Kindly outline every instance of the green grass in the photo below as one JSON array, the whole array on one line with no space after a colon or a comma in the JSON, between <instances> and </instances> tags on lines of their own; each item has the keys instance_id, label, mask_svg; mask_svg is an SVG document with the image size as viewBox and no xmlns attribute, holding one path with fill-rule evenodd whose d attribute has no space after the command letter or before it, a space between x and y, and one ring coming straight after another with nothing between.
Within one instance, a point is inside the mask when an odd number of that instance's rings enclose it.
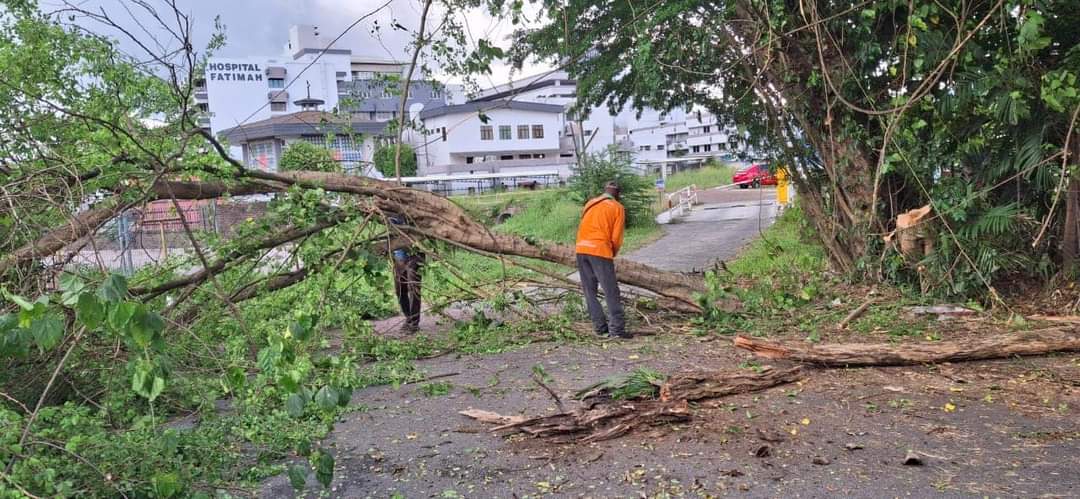
<instances>
[{"instance_id":1,"label":"green grass","mask_svg":"<svg viewBox=\"0 0 1080 499\"><path fill-rule=\"evenodd\" d=\"M732 176L735 168L725 165L723 166L705 166L701 168L679 172L668 176L665 185L666 192L674 192L690 185L695 185L700 188L706 188L729 184L732 182Z\"/></svg>"},{"instance_id":2,"label":"green grass","mask_svg":"<svg viewBox=\"0 0 1080 499\"><path fill-rule=\"evenodd\" d=\"M804 216L799 208L790 208L777 219L775 223L764 230L762 235L743 250L736 259L728 263L728 267L737 277L752 278L760 278L770 276L788 274L811 273L818 274L826 270L828 265L824 250L819 243L804 236Z\"/></svg>"},{"instance_id":3,"label":"green grass","mask_svg":"<svg viewBox=\"0 0 1080 499\"><path fill-rule=\"evenodd\" d=\"M797 334L809 342L824 341L849 312L860 305L865 296L852 294L866 291L863 287L852 288L850 283L828 273L828 262L824 249L815 238L798 206L786 210L774 224L763 231L763 235L745 248L736 258L726 264L727 272L722 270L708 277L710 289L707 301L736 298L743 308L734 314L710 309L700 323L704 331L712 330L723 333L737 332L755 335ZM890 340L899 340L905 337L937 339L935 335L927 333L932 327L931 321L921 318L913 319L902 314L904 306L919 302L921 298L890 288L879 288L882 299L849 325L851 331L866 335L881 334Z\"/></svg>"},{"instance_id":4,"label":"green grass","mask_svg":"<svg viewBox=\"0 0 1080 499\"><path fill-rule=\"evenodd\" d=\"M705 330L714 330L722 333L745 332L756 334L774 330L798 329L811 338L818 338L822 324L819 320L840 320L825 313L816 313L809 322L805 313L806 308L830 299L824 272L827 268L827 260L822 247L808 238L803 215L797 207L788 209L735 259L726 264L727 271L720 270L707 276L709 292L703 301L707 305L734 298L743 306L740 311L733 313L709 307L700 323Z\"/></svg>"}]
</instances>

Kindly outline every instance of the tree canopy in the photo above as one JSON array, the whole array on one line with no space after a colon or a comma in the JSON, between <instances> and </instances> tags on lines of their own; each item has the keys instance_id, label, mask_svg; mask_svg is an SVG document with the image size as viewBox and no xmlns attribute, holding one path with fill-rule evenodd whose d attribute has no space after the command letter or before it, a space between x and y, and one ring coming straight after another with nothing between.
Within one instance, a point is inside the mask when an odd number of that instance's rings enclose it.
<instances>
[{"instance_id":1,"label":"tree canopy","mask_svg":"<svg viewBox=\"0 0 1080 499\"><path fill-rule=\"evenodd\" d=\"M1051 276L1058 270L1073 271L1080 249L1076 165L1078 95L1080 2L1023 0L968 2L890 0L858 4L802 1L692 0L644 4L592 0L542 1L546 23L541 29L519 33L518 59L535 56L558 59L578 82L578 106L679 108L690 105L716 114L722 120L749 133L753 146L794 167L793 176L802 203L836 266L849 272L914 281L942 294L993 295L993 282L1008 275ZM932 205L935 251L908 263L881 239L894 230L897 215L924 205Z\"/></svg>"}]
</instances>

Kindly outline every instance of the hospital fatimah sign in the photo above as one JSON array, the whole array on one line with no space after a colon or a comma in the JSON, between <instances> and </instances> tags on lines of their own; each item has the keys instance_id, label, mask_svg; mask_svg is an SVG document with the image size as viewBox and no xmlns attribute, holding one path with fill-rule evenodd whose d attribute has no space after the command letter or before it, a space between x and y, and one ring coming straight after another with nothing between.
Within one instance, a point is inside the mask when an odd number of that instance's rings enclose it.
<instances>
[{"instance_id":1,"label":"hospital fatimah sign","mask_svg":"<svg viewBox=\"0 0 1080 499\"><path fill-rule=\"evenodd\" d=\"M247 63L211 63L207 65L207 79L213 81L236 81L240 82L249 81L263 81L263 72L259 64Z\"/></svg>"}]
</instances>

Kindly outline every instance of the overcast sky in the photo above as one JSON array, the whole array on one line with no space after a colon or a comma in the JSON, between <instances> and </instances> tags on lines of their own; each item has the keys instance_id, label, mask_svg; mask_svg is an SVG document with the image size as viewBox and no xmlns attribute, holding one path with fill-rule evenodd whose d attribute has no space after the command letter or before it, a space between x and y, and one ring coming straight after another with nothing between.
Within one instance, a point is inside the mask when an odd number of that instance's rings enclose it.
<instances>
[{"instance_id":1,"label":"overcast sky","mask_svg":"<svg viewBox=\"0 0 1080 499\"><path fill-rule=\"evenodd\" d=\"M226 29L227 44L218 54L224 56L278 56L283 55L290 25L305 24L319 26L321 39L330 41L359 18L382 6L388 0L177 0L178 5L192 18L197 46L204 48L212 32L215 16L219 16ZM356 54L403 60L409 60L406 48L410 35L402 31L391 29L391 23L397 22L413 31L417 30L421 5L419 0L390 0L389 5L351 30L334 47L349 48ZM493 18L484 11L468 12L463 17L473 38L485 37L503 47L508 45L504 38L512 32L511 23ZM140 28L125 8L125 4L143 21L149 20L133 7L131 0L68 0L88 10L103 10L137 34ZM510 68L503 63L493 69L492 81L479 83L502 83L511 77ZM546 70L551 66L543 64L530 64L514 78ZM41 9L48 11L63 6L62 0L41 0ZM98 32L104 32L100 25L87 21L76 22ZM122 48L137 55L138 47L122 41ZM168 9L161 0L147 0L164 11ZM376 25L381 26L378 37L373 32Z\"/></svg>"}]
</instances>

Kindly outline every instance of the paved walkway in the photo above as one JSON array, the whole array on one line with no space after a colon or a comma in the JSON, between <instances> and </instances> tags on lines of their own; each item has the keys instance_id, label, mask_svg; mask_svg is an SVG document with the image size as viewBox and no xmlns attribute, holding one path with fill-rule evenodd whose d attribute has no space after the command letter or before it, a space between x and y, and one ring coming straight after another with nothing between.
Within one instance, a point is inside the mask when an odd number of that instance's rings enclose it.
<instances>
[{"instance_id":1,"label":"paved walkway","mask_svg":"<svg viewBox=\"0 0 1080 499\"><path fill-rule=\"evenodd\" d=\"M698 198L704 203L697 206L687 215L672 223L664 225L665 235L654 243L629 254L630 259L668 271L696 271L708 269L718 260L728 260L734 257L741 248L772 223L776 215L775 189L731 189L701 191Z\"/></svg>"}]
</instances>

